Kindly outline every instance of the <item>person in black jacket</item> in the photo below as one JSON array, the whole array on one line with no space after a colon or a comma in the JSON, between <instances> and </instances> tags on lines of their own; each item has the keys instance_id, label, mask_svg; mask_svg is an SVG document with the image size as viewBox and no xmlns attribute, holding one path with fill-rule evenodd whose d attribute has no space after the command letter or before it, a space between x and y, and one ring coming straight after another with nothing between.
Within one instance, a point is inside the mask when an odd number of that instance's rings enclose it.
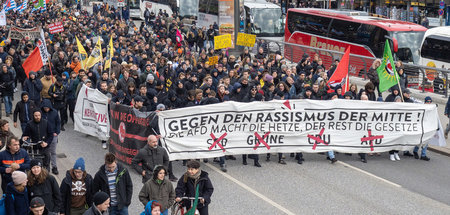
<instances>
[{"instance_id":1,"label":"person in black jacket","mask_svg":"<svg viewBox=\"0 0 450 215\"><path fill-rule=\"evenodd\" d=\"M61 208L61 198L59 186L54 176L50 175L46 169L42 168L42 161L35 159L30 162L31 171L28 172L28 182L27 187L29 195L29 199L36 197L41 197L44 201L47 208L50 212L56 212L54 213L60 212Z\"/></svg>"},{"instance_id":2,"label":"person in black jacket","mask_svg":"<svg viewBox=\"0 0 450 215\"><path fill-rule=\"evenodd\" d=\"M1 69L2 67L2 71L0 71L0 90L2 94L3 100L5 104L5 108L6 116L7 118L12 112L12 100L14 91L14 87L13 85L14 81L14 77L13 73L9 70L8 69L6 64L2 64Z\"/></svg>"},{"instance_id":3,"label":"person in black jacket","mask_svg":"<svg viewBox=\"0 0 450 215\"><path fill-rule=\"evenodd\" d=\"M49 143L50 162L52 167L52 173L56 175L60 174L59 173L57 168L56 155L56 149L58 142L58 135L60 134L61 122L60 118L57 111L53 108L51 103L49 99L44 99L42 102L42 118L47 120L47 125L53 137L51 143Z\"/></svg>"},{"instance_id":4,"label":"person in black jacket","mask_svg":"<svg viewBox=\"0 0 450 215\"><path fill-rule=\"evenodd\" d=\"M61 181L60 191L62 199L62 205L60 213L66 215L75 215L83 214L92 203L93 193L92 195L93 184L93 180L92 176L85 171L85 163L84 159L80 157L76 161L73 168L66 172L66 176L62 182Z\"/></svg>"},{"instance_id":5,"label":"person in black jacket","mask_svg":"<svg viewBox=\"0 0 450 215\"><path fill-rule=\"evenodd\" d=\"M36 72L30 71L29 74L29 78L26 79L24 85L23 90L29 93L29 99L33 101L35 101L34 102L36 106L40 106L40 103L41 97L40 93L43 87L42 82L37 77L37 76Z\"/></svg>"},{"instance_id":6,"label":"person in black jacket","mask_svg":"<svg viewBox=\"0 0 450 215\"><path fill-rule=\"evenodd\" d=\"M43 165L45 169L50 169L50 154L49 145L52 141L53 137L51 130L48 125L47 120L41 118L42 115L39 109L35 109L33 112L33 119L28 122L24 132L21 139L25 141L28 140L33 143L37 143L42 141L42 143L38 146L44 157L43 161Z\"/></svg>"},{"instance_id":7,"label":"person in black jacket","mask_svg":"<svg viewBox=\"0 0 450 215\"><path fill-rule=\"evenodd\" d=\"M62 78L58 77L57 76L57 81L53 84L50 87L48 91L49 96L51 97L51 101L54 109L60 113L61 125L61 130L64 131L64 124L67 123L68 119L66 104L66 98L67 90L65 86L63 84Z\"/></svg>"},{"instance_id":8,"label":"person in black jacket","mask_svg":"<svg viewBox=\"0 0 450 215\"><path fill-rule=\"evenodd\" d=\"M147 144L143 148L139 150L138 154L132 159L132 167L136 170L138 174L142 175L142 183L146 182L152 178L153 170L157 165L163 165L167 170L169 163L169 159L168 155L166 151L163 147L158 146L158 141L157 136L153 135L149 135L147 140Z\"/></svg>"},{"instance_id":9,"label":"person in black jacket","mask_svg":"<svg viewBox=\"0 0 450 215\"><path fill-rule=\"evenodd\" d=\"M105 164L100 167L94 178L93 191L94 192L102 191L108 194L111 198L111 203L110 212L116 214L122 214L120 215L128 214L128 207L131 203L132 194L133 190L133 186L131 178L128 170L116 161L115 155L111 153L107 153L105 156Z\"/></svg>"},{"instance_id":10,"label":"person in black jacket","mask_svg":"<svg viewBox=\"0 0 450 215\"><path fill-rule=\"evenodd\" d=\"M32 120L32 111L37 108L36 107L35 103L31 100L29 100L29 96L28 92L24 91L21 95L21 101L19 101L16 105L13 116L14 126L16 129L17 127L17 116L19 116L20 125L23 133L24 132L28 121Z\"/></svg>"},{"instance_id":11,"label":"person in black jacket","mask_svg":"<svg viewBox=\"0 0 450 215\"><path fill-rule=\"evenodd\" d=\"M200 169L200 164L197 160L192 160L187 162L187 172L178 180L177 186L175 190L176 194L176 198L175 201L180 202L182 197L195 197L196 190L197 184L199 187L199 197L202 197L204 199L199 200L197 207L201 215L208 215L208 206L211 202L211 197L213 193L214 189L206 171ZM190 201L185 201L184 204L186 208L190 208Z\"/></svg>"}]
</instances>

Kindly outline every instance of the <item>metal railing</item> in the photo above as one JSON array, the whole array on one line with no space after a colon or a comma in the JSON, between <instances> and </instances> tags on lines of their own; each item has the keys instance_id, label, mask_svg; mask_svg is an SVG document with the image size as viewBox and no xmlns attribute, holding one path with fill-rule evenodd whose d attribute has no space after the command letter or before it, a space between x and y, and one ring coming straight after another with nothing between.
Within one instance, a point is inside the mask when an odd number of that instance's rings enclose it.
<instances>
[{"instance_id":1,"label":"metal railing","mask_svg":"<svg viewBox=\"0 0 450 215\"><path fill-rule=\"evenodd\" d=\"M447 98L449 85L448 82L449 74L450 70L443 68L437 68L407 63L403 63L404 67L404 71L408 78L408 88L418 89L422 91L432 92L443 95ZM304 54L308 54L313 60L315 55L322 60L326 70L328 70L333 63L335 59L341 59L344 53L345 52L336 50L341 48L331 46L332 50L290 43L263 38L256 38L258 39L262 39L266 42L268 54L280 51L284 57L292 63L297 63L302 59ZM367 72L376 58L353 54L350 54L350 58L349 75L360 77L367 79ZM252 51L256 54L258 50L258 46Z\"/></svg>"}]
</instances>

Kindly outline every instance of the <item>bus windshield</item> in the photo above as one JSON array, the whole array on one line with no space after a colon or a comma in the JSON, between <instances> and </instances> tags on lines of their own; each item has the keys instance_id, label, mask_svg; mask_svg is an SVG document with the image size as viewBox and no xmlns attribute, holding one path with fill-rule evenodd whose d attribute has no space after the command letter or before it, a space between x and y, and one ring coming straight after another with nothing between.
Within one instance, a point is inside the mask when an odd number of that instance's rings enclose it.
<instances>
[{"instance_id":1,"label":"bus windshield","mask_svg":"<svg viewBox=\"0 0 450 215\"><path fill-rule=\"evenodd\" d=\"M260 36L282 36L284 29L281 10L278 8L252 8L251 11L252 20L254 25L251 29L251 33Z\"/></svg>"},{"instance_id":2,"label":"bus windshield","mask_svg":"<svg viewBox=\"0 0 450 215\"><path fill-rule=\"evenodd\" d=\"M410 31L406 32L393 32L392 35L398 42L398 50L397 55L398 59L406 63L410 62L413 63L418 63L419 61L419 55L418 51L420 48L425 32L419 31L413 32Z\"/></svg>"},{"instance_id":3,"label":"bus windshield","mask_svg":"<svg viewBox=\"0 0 450 215\"><path fill-rule=\"evenodd\" d=\"M128 0L128 4L130 9L140 9L140 0Z\"/></svg>"}]
</instances>

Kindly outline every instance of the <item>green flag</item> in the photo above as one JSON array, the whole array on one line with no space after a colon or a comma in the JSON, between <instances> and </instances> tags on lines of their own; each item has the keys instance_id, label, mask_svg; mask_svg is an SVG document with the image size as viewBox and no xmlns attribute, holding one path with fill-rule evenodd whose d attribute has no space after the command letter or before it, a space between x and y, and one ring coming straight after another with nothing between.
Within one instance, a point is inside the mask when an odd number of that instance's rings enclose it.
<instances>
[{"instance_id":1,"label":"green flag","mask_svg":"<svg viewBox=\"0 0 450 215\"><path fill-rule=\"evenodd\" d=\"M395 64L392 55L388 40L386 40L383 57L381 65L377 68L377 72L379 77L379 89L382 93L398 83L398 75L396 71Z\"/></svg>"},{"instance_id":2,"label":"green flag","mask_svg":"<svg viewBox=\"0 0 450 215\"><path fill-rule=\"evenodd\" d=\"M185 215L195 215L195 212L198 204L199 192L199 186L197 183L195 195L195 199L193 204L191 208Z\"/></svg>"}]
</instances>

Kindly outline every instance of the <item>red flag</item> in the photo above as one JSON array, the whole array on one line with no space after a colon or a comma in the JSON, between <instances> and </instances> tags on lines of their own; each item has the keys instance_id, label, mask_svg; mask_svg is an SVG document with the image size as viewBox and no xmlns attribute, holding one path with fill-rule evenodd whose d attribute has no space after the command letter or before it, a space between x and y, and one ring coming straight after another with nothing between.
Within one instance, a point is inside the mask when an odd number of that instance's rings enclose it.
<instances>
[{"instance_id":1,"label":"red flag","mask_svg":"<svg viewBox=\"0 0 450 215\"><path fill-rule=\"evenodd\" d=\"M176 40L178 43L182 43L181 42L183 39L180 31L178 30L180 29L177 29L176 34Z\"/></svg>"},{"instance_id":2,"label":"red flag","mask_svg":"<svg viewBox=\"0 0 450 215\"><path fill-rule=\"evenodd\" d=\"M22 66L28 78L29 76L29 72L32 71L36 72L40 70L43 66L43 64L39 48L37 46L34 50L24 62Z\"/></svg>"},{"instance_id":3,"label":"red flag","mask_svg":"<svg viewBox=\"0 0 450 215\"><path fill-rule=\"evenodd\" d=\"M349 90L348 69L349 65L350 45L346 50L346 51L338 65L335 71L327 83L330 87L331 88L333 88L337 86L337 85L341 85L343 89L342 90L342 95L346 93L345 92Z\"/></svg>"}]
</instances>

